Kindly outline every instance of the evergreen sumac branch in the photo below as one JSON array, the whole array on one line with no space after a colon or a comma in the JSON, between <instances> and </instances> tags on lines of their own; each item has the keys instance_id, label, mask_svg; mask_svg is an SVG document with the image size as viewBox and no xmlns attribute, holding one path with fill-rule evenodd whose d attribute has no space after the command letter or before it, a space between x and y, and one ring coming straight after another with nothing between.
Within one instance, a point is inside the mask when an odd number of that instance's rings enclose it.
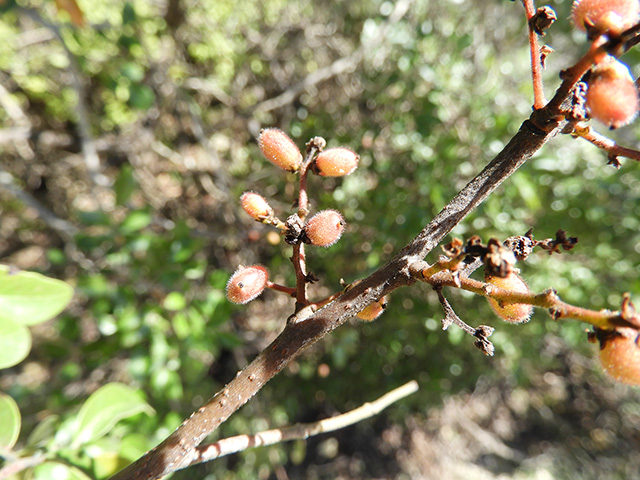
<instances>
[{"instance_id":1,"label":"evergreen sumac branch","mask_svg":"<svg viewBox=\"0 0 640 480\"><path fill-rule=\"evenodd\" d=\"M537 246L551 253L573 248L577 241L560 230L554 239L535 241L530 232L502 243L494 239L485 244L476 236L465 243L456 239L444 247L444 256L432 265L423 260L457 225L503 182L556 135L561 133L581 136L607 151L609 158L625 155L637 158L636 153L594 141L585 124L591 116L611 128L621 127L635 118L638 105L638 91L626 68L617 58L638 40L639 1L587 0L573 2L573 20L576 27L585 31L590 44L588 51L575 64L559 73L562 81L549 103L544 98L540 73L543 57L553 50L538 44L539 38L555 19L555 13L548 7L536 9L532 0L523 0L528 21L534 88L534 111L500 153L473 179L390 261L372 274L323 299L309 300L307 286L318 279L307 270L305 245L329 247L341 238L346 226L342 215L334 210L325 210L312 214L307 187L308 173L336 177L352 173L358 165L358 155L346 147L327 149L324 138L314 137L308 142L304 156L285 132L271 128L262 131L257 142L264 156L275 165L298 176L299 195L295 211L281 222L266 199L256 192L244 193L241 206L254 220L275 226L293 248L291 259L296 277L295 286L277 285L269 281L266 269L260 266L241 268L229 281L227 295L232 302L243 303L255 298L264 288L295 297L295 306L280 335L226 386L188 419L161 444L112 478L120 480L157 478L190 465L198 459L198 444L261 389L263 385L306 349L354 316L371 321L382 312L392 291L419 281L433 285L445 313L444 328L455 323L476 339L475 343L486 355L494 354L493 346L488 339L494 328L484 325L471 327L458 317L443 293L444 286L463 289L487 298L498 316L511 323L524 323L529 320L533 306L546 309L554 320L577 319L594 326L590 338L601 345L601 358L607 372L615 378L628 383L640 384L640 317L627 294L618 311L596 311L562 302L552 288L538 294L530 292L515 266L517 261L524 261ZM485 282L470 278L471 272L484 266Z\"/></svg>"}]
</instances>

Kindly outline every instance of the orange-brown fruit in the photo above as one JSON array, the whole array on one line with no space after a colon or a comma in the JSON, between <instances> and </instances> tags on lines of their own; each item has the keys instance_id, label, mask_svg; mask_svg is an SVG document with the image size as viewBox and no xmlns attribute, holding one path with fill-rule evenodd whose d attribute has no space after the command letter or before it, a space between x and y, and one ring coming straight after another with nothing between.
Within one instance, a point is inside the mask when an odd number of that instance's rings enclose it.
<instances>
[{"instance_id":1,"label":"orange-brown fruit","mask_svg":"<svg viewBox=\"0 0 640 480\"><path fill-rule=\"evenodd\" d=\"M372 321L379 317L383 313L387 306L387 297L383 296L380 300L369 305L359 312L357 316L360 320L367 321Z\"/></svg>"},{"instance_id":2,"label":"orange-brown fruit","mask_svg":"<svg viewBox=\"0 0 640 480\"><path fill-rule=\"evenodd\" d=\"M258 145L263 154L266 158L277 166L285 170L293 172L299 170L302 162L302 156L297 146L285 133L278 129L274 128L268 128L262 130L258 138Z\"/></svg>"},{"instance_id":3,"label":"orange-brown fruit","mask_svg":"<svg viewBox=\"0 0 640 480\"><path fill-rule=\"evenodd\" d=\"M493 298L487 297L488 300L495 313L505 321L516 324L529 321L533 310L532 305L515 303L508 304L506 303L502 304ZM485 281L489 284L502 289L513 291L520 293L530 293L526 284L518 274L512 272L505 277L491 276L485 276Z\"/></svg>"},{"instance_id":4,"label":"orange-brown fruit","mask_svg":"<svg viewBox=\"0 0 640 480\"><path fill-rule=\"evenodd\" d=\"M572 15L573 21L577 28L588 33L591 38L606 33L614 35L618 35L638 22L640 15L640 2L637 0L575 0L572 9Z\"/></svg>"},{"instance_id":5,"label":"orange-brown fruit","mask_svg":"<svg viewBox=\"0 0 640 480\"><path fill-rule=\"evenodd\" d=\"M605 372L618 381L632 385L640 386L640 333L632 328L620 327L613 331L607 331L599 330L595 332L600 342L600 359Z\"/></svg>"},{"instance_id":6,"label":"orange-brown fruit","mask_svg":"<svg viewBox=\"0 0 640 480\"><path fill-rule=\"evenodd\" d=\"M638 97L638 90L628 68L617 60L610 58L610 59L594 67L586 95L586 104L591 117L603 123L613 129L629 124L636 116L639 108Z\"/></svg>"},{"instance_id":7,"label":"orange-brown fruit","mask_svg":"<svg viewBox=\"0 0 640 480\"><path fill-rule=\"evenodd\" d=\"M268 282L268 272L263 266L257 265L246 267L240 266L230 278L226 287L226 296L232 303L243 304L250 302L262 293Z\"/></svg>"},{"instance_id":8,"label":"orange-brown fruit","mask_svg":"<svg viewBox=\"0 0 640 480\"><path fill-rule=\"evenodd\" d=\"M328 149L322 152L316 157L313 168L314 172L322 176L333 177L345 176L353 172L357 167L359 158L357 154L348 148L340 147Z\"/></svg>"},{"instance_id":9,"label":"orange-brown fruit","mask_svg":"<svg viewBox=\"0 0 640 480\"><path fill-rule=\"evenodd\" d=\"M264 197L254 192L245 192L241 195L240 199L242 207L255 221L262 221L271 218L274 213L272 209Z\"/></svg>"},{"instance_id":10,"label":"orange-brown fruit","mask_svg":"<svg viewBox=\"0 0 640 480\"><path fill-rule=\"evenodd\" d=\"M304 227L304 232L305 240L315 246L328 247L332 245L338 241L344 231L346 223L340 213L335 210L328 209L319 212L310 219Z\"/></svg>"}]
</instances>

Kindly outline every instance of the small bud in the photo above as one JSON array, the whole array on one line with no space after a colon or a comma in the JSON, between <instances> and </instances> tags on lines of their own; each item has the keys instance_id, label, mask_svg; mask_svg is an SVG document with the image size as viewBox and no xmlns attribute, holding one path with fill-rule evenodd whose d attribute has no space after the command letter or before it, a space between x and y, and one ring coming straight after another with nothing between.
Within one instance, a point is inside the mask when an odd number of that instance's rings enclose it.
<instances>
[{"instance_id":1,"label":"small bud","mask_svg":"<svg viewBox=\"0 0 640 480\"><path fill-rule=\"evenodd\" d=\"M268 128L262 130L258 138L258 145L264 156L275 165L285 170L293 172L299 170L302 160L302 156L297 146L285 133L278 129L274 128Z\"/></svg>"},{"instance_id":2,"label":"small bud","mask_svg":"<svg viewBox=\"0 0 640 480\"><path fill-rule=\"evenodd\" d=\"M259 194L252 192L245 192L241 195L240 199L242 207L255 221L263 221L273 217L274 213L273 210L266 200Z\"/></svg>"},{"instance_id":3,"label":"small bud","mask_svg":"<svg viewBox=\"0 0 640 480\"><path fill-rule=\"evenodd\" d=\"M226 287L226 297L232 302L238 304L244 304L250 302L260 295L266 286L268 279L268 272L263 266L257 265L247 267L239 267L230 278Z\"/></svg>"},{"instance_id":4,"label":"small bud","mask_svg":"<svg viewBox=\"0 0 640 480\"><path fill-rule=\"evenodd\" d=\"M312 217L307 223L304 228L304 240L313 245L324 247L329 247L338 241L342 234L346 224L340 213L334 210L323 210Z\"/></svg>"},{"instance_id":5,"label":"small bud","mask_svg":"<svg viewBox=\"0 0 640 480\"><path fill-rule=\"evenodd\" d=\"M636 386L640 385L640 335L638 331L632 328L620 327L613 331L596 330L596 335L600 343L600 359L605 372L618 381Z\"/></svg>"},{"instance_id":6,"label":"small bud","mask_svg":"<svg viewBox=\"0 0 640 480\"><path fill-rule=\"evenodd\" d=\"M532 306L527 304L511 303L502 304L493 298L487 297L488 300L495 313L504 320L510 323L525 323L529 320L533 310ZM518 274L511 272L504 278L496 276L485 276L485 281L490 285L506 290L522 293L529 293L528 287Z\"/></svg>"},{"instance_id":7,"label":"small bud","mask_svg":"<svg viewBox=\"0 0 640 480\"><path fill-rule=\"evenodd\" d=\"M618 35L623 31L634 25L638 20L640 16L640 2L637 0L575 0L572 9L572 15L573 21L577 28L588 33L591 38L606 33L614 35Z\"/></svg>"},{"instance_id":8,"label":"small bud","mask_svg":"<svg viewBox=\"0 0 640 480\"><path fill-rule=\"evenodd\" d=\"M623 64L613 58L594 67L586 95L586 104L589 112L592 117L613 129L629 124L635 117L638 111L638 90L628 68Z\"/></svg>"},{"instance_id":9,"label":"small bud","mask_svg":"<svg viewBox=\"0 0 640 480\"><path fill-rule=\"evenodd\" d=\"M314 172L322 176L333 177L345 176L353 172L357 167L359 158L357 154L351 150L342 147L328 149L322 152L316 157L313 168Z\"/></svg>"},{"instance_id":10,"label":"small bud","mask_svg":"<svg viewBox=\"0 0 640 480\"><path fill-rule=\"evenodd\" d=\"M379 317L383 313L386 308L388 303L385 295L380 300L369 305L357 314L357 316L360 320L367 321L372 321Z\"/></svg>"}]
</instances>

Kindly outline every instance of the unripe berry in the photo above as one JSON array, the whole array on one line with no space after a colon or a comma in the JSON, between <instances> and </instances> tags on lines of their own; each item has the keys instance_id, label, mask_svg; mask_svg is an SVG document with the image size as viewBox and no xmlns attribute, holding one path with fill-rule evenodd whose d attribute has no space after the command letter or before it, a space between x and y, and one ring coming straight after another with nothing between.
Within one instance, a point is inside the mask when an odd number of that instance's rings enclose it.
<instances>
[{"instance_id":1,"label":"unripe berry","mask_svg":"<svg viewBox=\"0 0 640 480\"><path fill-rule=\"evenodd\" d=\"M268 279L268 272L263 266L257 265L246 267L239 267L230 278L226 287L226 296L232 303L243 304L248 303L260 295L266 286Z\"/></svg>"},{"instance_id":2,"label":"unripe berry","mask_svg":"<svg viewBox=\"0 0 640 480\"><path fill-rule=\"evenodd\" d=\"M322 176L335 177L348 175L354 171L357 167L359 158L357 154L351 150L342 147L328 149L320 153L316 158L313 167L314 172Z\"/></svg>"},{"instance_id":3,"label":"unripe berry","mask_svg":"<svg viewBox=\"0 0 640 480\"><path fill-rule=\"evenodd\" d=\"M272 217L274 213L273 210L265 199L259 194L252 192L245 192L241 195L240 199L242 207L254 220L262 221Z\"/></svg>"},{"instance_id":4,"label":"unripe berry","mask_svg":"<svg viewBox=\"0 0 640 480\"><path fill-rule=\"evenodd\" d=\"M638 21L640 14L640 2L637 0L575 0L572 9L572 15L573 21L577 28L588 33L592 37L606 33L617 35L634 25Z\"/></svg>"},{"instance_id":5,"label":"unripe berry","mask_svg":"<svg viewBox=\"0 0 640 480\"><path fill-rule=\"evenodd\" d=\"M379 317L383 313L387 306L387 299L384 295L380 300L369 305L357 314L358 318L364 321L372 321Z\"/></svg>"},{"instance_id":6,"label":"unripe berry","mask_svg":"<svg viewBox=\"0 0 640 480\"><path fill-rule=\"evenodd\" d=\"M616 60L612 60L604 62L594 67L586 95L586 104L591 116L611 128L617 128L632 122L638 112L638 90L628 68Z\"/></svg>"},{"instance_id":7,"label":"unripe berry","mask_svg":"<svg viewBox=\"0 0 640 480\"><path fill-rule=\"evenodd\" d=\"M297 146L285 133L278 129L274 128L268 128L262 130L258 138L258 145L263 154L266 158L277 166L285 170L293 172L299 170L302 160L302 156Z\"/></svg>"},{"instance_id":8,"label":"unripe berry","mask_svg":"<svg viewBox=\"0 0 640 480\"><path fill-rule=\"evenodd\" d=\"M344 230L346 223L340 213L334 210L329 209L317 213L310 219L304 227L304 233L305 241L314 245L324 247L329 247L339 240Z\"/></svg>"},{"instance_id":9,"label":"unripe berry","mask_svg":"<svg viewBox=\"0 0 640 480\"><path fill-rule=\"evenodd\" d=\"M619 327L615 331L607 332L600 330L596 332L600 342L600 359L605 372L618 381L633 385L640 385L640 335L638 331L631 328Z\"/></svg>"},{"instance_id":10,"label":"unripe berry","mask_svg":"<svg viewBox=\"0 0 640 480\"><path fill-rule=\"evenodd\" d=\"M529 321L533 309L532 305L515 303L503 304L492 298L487 297L488 300L495 313L504 320L511 323L523 323ZM489 284L497 287L503 289L520 293L529 293L528 287L519 275L512 272L505 277L491 276L485 276L485 281Z\"/></svg>"}]
</instances>

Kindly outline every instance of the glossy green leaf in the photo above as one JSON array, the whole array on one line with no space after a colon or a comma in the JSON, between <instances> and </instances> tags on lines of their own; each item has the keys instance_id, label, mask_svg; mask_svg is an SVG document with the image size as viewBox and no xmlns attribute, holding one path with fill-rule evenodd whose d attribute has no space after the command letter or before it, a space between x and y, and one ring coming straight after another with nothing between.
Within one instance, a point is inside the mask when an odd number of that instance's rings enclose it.
<instances>
[{"instance_id":1,"label":"glossy green leaf","mask_svg":"<svg viewBox=\"0 0 640 480\"><path fill-rule=\"evenodd\" d=\"M78 426L77 435L74 441L76 446L95 440L105 435L118 421L143 412L149 414L153 413L153 409L131 388L126 385L118 383L110 383L100 388L90 396L81 408L78 417Z\"/></svg>"},{"instance_id":2,"label":"glossy green leaf","mask_svg":"<svg viewBox=\"0 0 640 480\"><path fill-rule=\"evenodd\" d=\"M163 304L165 309L172 311L183 310L186 306L186 301L185 296L178 292L170 292L165 298Z\"/></svg>"},{"instance_id":3,"label":"glossy green leaf","mask_svg":"<svg viewBox=\"0 0 640 480\"><path fill-rule=\"evenodd\" d=\"M13 273L7 266L0 266L0 323L7 320L26 325L32 325L46 321L58 315L69 303L73 294L73 288L63 281L49 278L37 273L21 271Z\"/></svg>"},{"instance_id":4,"label":"glossy green leaf","mask_svg":"<svg viewBox=\"0 0 640 480\"><path fill-rule=\"evenodd\" d=\"M18 406L11 396L1 393L0 394L0 425L2 426L0 429L0 447L9 449L13 447L17 441L21 427L21 416Z\"/></svg>"},{"instance_id":5,"label":"glossy green leaf","mask_svg":"<svg viewBox=\"0 0 640 480\"><path fill-rule=\"evenodd\" d=\"M0 319L0 368L7 368L16 365L26 358L31 348L31 335L28 328L13 321L8 319Z\"/></svg>"}]
</instances>

